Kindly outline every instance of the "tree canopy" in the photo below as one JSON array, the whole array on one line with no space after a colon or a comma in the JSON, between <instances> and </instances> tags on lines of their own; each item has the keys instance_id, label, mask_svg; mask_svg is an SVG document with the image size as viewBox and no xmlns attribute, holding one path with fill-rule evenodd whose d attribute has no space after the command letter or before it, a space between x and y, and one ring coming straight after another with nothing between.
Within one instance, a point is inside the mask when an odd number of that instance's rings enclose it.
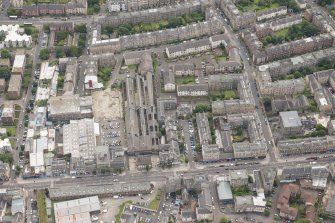
<instances>
[{"instance_id":1,"label":"tree canopy","mask_svg":"<svg viewBox=\"0 0 335 223\"><path fill-rule=\"evenodd\" d=\"M42 60L48 60L50 55L50 53L49 49L43 49L40 51L39 58Z\"/></svg>"}]
</instances>

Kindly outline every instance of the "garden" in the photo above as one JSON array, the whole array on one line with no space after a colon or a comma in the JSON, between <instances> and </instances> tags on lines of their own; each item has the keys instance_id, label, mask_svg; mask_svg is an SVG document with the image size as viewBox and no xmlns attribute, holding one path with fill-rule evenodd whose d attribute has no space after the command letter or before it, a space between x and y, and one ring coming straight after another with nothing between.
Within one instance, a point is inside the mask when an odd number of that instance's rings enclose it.
<instances>
[{"instance_id":1,"label":"garden","mask_svg":"<svg viewBox=\"0 0 335 223\"><path fill-rule=\"evenodd\" d=\"M134 34L146 32L150 32L160 30L171 28L175 28L177 27L184 26L191 23L202 21L205 19L205 14L200 12L194 12L188 15L176 16L171 17L167 20L163 20L158 22L148 23L141 23L134 25L129 23L123 24L117 27L107 26L102 27L102 34L105 35L110 35L115 33L117 36L121 36Z\"/></svg>"}]
</instances>

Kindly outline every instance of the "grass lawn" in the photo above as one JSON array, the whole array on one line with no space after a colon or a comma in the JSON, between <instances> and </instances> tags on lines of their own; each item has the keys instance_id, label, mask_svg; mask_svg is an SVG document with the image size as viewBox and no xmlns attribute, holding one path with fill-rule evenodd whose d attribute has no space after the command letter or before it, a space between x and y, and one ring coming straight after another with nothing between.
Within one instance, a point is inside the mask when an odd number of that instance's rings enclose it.
<instances>
[{"instance_id":1,"label":"grass lawn","mask_svg":"<svg viewBox=\"0 0 335 223\"><path fill-rule=\"evenodd\" d=\"M240 186L242 187L238 187L232 188L232 194L235 196L240 196L253 195L253 191L252 191L247 187L249 186Z\"/></svg>"},{"instance_id":2,"label":"grass lawn","mask_svg":"<svg viewBox=\"0 0 335 223\"><path fill-rule=\"evenodd\" d=\"M36 0L38 1L34 0L27 0L23 2L25 3L23 4L28 5L32 5L37 3L38 4L42 4L44 3L49 4L53 3L57 4L55 3L64 4L70 2L70 0Z\"/></svg>"},{"instance_id":3,"label":"grass lawn","mask_svg":"<svg viewBox=\"0 0 335 223\"><path fill-rule=\"evenodd\" d=\"M183 77L176 77L175 80L176 84L194 84L195 82L195 77L193 76L187 76Z\"/></svg>"},{"instance_id":4,"label":"grass lawn","mask_svg":"<svg viewBox=\"0 0 335 223\"><path fill-rule=\"evenodd\" d=\"M287 36L289 32L289 28L285 28L280 30L279 30L273 33L273 36L280 37L286 38L284 37Z\"/></svg>"},{"instance_id":5,"label":"grass lawn","mask_svg":"<svg viewBox=\"0 0 335 223\"><path fill-rule=\"evenodd\" d=\"M182 163L186 163L187 156L186 158L185 154L181 154L180 156L180 160Z\"/></svg>"},{"instance_id":6,"label":"grass lawn","mask_svg":"<svg viewBox=\"0 0 335 223\"><path fill-rule=\"evenodd\" d=\"M269 44L273 44L274 45L283 43L285 41L287 42L309 37L317 35L321 32L320 31L315 25L304 19L303 19L301 23L294 25L290 27L279 30L275 32L270 35L266 36L263 38L261 40L265 46Z\"/></svg>"},{"instance_id":7,"label":"grass lawn","mask_svg":"<svg viewBox=\"0 0 335 223\"><path fill-rule=\"evenodd\" d=\"M291 207L298 209L298 214L296 220L293 222L297 222L302 223L307 221L305 221L306 219L306 208L304 204L301 204L294 203L290 204L290 208Z\"/></svg>"},{"instance_id":8,"label":"grass lawn","mask_svg":"<svg viewBox=\"0 0 335 223\"><path fill-rule=\"evenodd\" d=\"M226 61L227 59L227 57L223 56L217 56L216 59L217 62Z\"/></svg>"},{"instance_id":9,"label":"grass lawn","mask_svg":"<svg viewBox=\"0 0 335 223\"><path fill-rule=\"evenodd\" d=\"M7 136L10 137L15 137L16 135L16 127L12 126L14 127L6 127L7 131Z\"/></svg>"},{"instance_id":10,"label":"grass lawn","mask_svg":"<svg viewBox=\"0 0 335 223\"><path fill-rule=\"evenodd\" d=\"M238 97L236 93L236 91L232 90L227 90L223 91L217 90L219 91L211 91L210 94L211 99L215 101L215 100L219 99L220 100L229 100L233 98L234 99L238 99Z\"/></svg>"},{"instance_id":11,"label":"grass lawn","mask_svg":"<svg viewBox=\"0 0 335 223\"><path fill-rule=\"evenodd\" d=\"M132 201L126 201L120 205L119 211L116 217L115 223L119 223L121 218L121 214L123 213L124 208L126 204L132 204Z\"/></svg>"},{"instance_id":12,"label":"grass lawn","mask_svg":"<svg viewBox=\"0 0 335 223\"><path fill-rule=\"evenodd\" d=\"M39 222L42 223L48 223L48 219L46 211L46 207L45 198L46 196L44 191L43 190L39 190L38 192L37 190L37 203L39 218Z\"/></svg>"},{"instance_id":13,"label":"grass lawn","mask_svg":"<svg viewBox=\"0 0 335 223\"><path fill-rule=\"evenodd\" d=\"M133 65L128 65L128 69L130 70L134 70L137 71L138 69L138 65L136 64L131 64Z\"/></svg>"},{"instance_id":14,"label":"grass lawn","mask_svg":"<svg viewBox=\"0 0 335 223\"><path fill-rule=\"evenodd\" d=\"M9 139L9 140L11 144L12 148L15 148L15 140L13 139Z\"/></svg>"},{"instance_id":15,"label":"grass lawn","mask_svg":"<svg viewBox=\"0 0 335 223\"><path fill-rule=\"evenodd\" d=\"M244 5L240 3L242 2L238 2L235 4L238 9L243 12L245 12L249 11L249 12L253 11L260 12L272 9L281 6L277 3L274 3L267 7L265 6L258 6L259 0L253 0L255 1L248 3L250 4Z\"/></svg>"},{"instance_id":16,"label":"grass lawn","mask_svg":"<svg viewBox=\"0 0 335 223\"><path fill-rule=\"evenodd\" d=\"M236 98L237 96L235 91L233 90L226 90L225 92L224 90L225 97L230 99L231 98Z\"/></svg>"},{"instance_id":17,"label":"grass lawn","mask_svg":"<svg viewBox=\"0 0 335 223\"><path fill-rule=\"evenodd\" d=\"M246 138L243 136L237 135L233 135L233 142L235 142L236 143L245 141Z\"/></svg>"},{"instance_id":18,"label":"grass lawn","mask_svg":"<svg viewBox=\"0 0 335 223\"><path fill-rule=\"evenodd\" d=\"M15 118L18 119L20 114L21 108L20 106L16 104L15 107Z\"/></svg>"},{"instance_id":19,"label":"grass lawn","mask_svg":"<svg viewBox=\"0 0 335 223\"><path fill-rule=\"evenodd\" d=\"M157 210L159 206L160 202L161 195L161 191L159 188L155 197L150 203L148 206L148 208L155 210Z\"/></svg>"},{"instance_id":20,"label":"grass lawn","mask_svg":"<svg viewBox=\"0 0 335 223\"><path fill-rule=\"evenodd\" d=\"M333 8L329 10L330 15L334 18L335 18L335 8Z\"/></svg>"},{"instance_id":21,"label":"grass lawn","mask_svg":"<svg viewBox=\"0 0 335 223\"><path fill-rule=\"evenodd\" d=\"M17 110L15 112L15 118L19 118L20 112L21 111Z\"/></svg>"},{"instance_id":22,"label":"grass lawn","mask_svg":"<svg viewBox=\"0 0 335 223\"><path fill-rule=\"evenodd\" d=\"M21 106L17 104L15 104L15 109L16 111L20 111L21 110Z\"/></svg>"},{"instance_id":23,"label":"grass lawn","mask_svg":"<svg viewBox=\"0 0 335 223\"><path fill-rule=\"evenodd\" d=\"M100 69L99 68L98 76L99 82L103 83L104 87L106 87L110 78L111 72L112 72L112 68L110 67L104 67Z\"/></svg>"}]
</instances>

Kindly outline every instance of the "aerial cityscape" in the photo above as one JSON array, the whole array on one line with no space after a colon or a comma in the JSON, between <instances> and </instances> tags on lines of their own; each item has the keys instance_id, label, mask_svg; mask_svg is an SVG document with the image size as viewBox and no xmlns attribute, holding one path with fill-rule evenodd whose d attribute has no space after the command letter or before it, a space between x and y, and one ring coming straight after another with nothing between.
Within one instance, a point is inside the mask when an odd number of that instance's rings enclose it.
<instances>
[{"instance_id":1,"label":"aerial cityscape","mask_svg":"<svg viewBox=\"0 0 335 223\"><path fill-rule=\"evenodd\" d=\"M269 223L335 223L335 2L331 0L0 0L0 223L229 223L238 222Z\"/></svg>"}]
</instances>

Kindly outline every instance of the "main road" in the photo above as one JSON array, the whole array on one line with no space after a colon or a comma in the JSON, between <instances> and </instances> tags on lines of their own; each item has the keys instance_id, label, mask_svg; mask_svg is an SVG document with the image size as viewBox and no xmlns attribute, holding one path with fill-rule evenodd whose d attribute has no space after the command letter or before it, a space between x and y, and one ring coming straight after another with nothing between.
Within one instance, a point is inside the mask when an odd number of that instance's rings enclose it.
<instances>
[{"instance_id":1,"label":"main road","mask_svg":"<svg viewBox=\"0 0 335 223\"><path fill-rule=\"evenodd\" d=\"M17 180L17 182L8 182L0 186L2 188L22 187L26 189L58 188L62 187L62 188L78 186L103 185L105 184L126 183L158 182L168 182L169 179L174 179L183 176L209 175L224 174L228 174L230 170L239 169L256 170L262 168L269 168L274 167L278 168L289 167L295 167L301 165L305 165L310 163L310 161L289 161L291 162L262 164L257 163L240 166L223 165L217 166L206 166L202 169L198 169L182 171L176 171L170 170L164 171L155 171L111 176L86 176L78 178L65 177L63 178L47 178L41 179ZM331 163L334 158L330 157L325 159L320 160L316 165L325 165ZM114 182L117 178L118 182Z\"/></svg>"},{"instance_id":2,"label":"main road","mask_svg":"<svg viewBox=\"0 0 335 223\"><path fill-rule=\"evenodd\" d=\"M237 35L235 36L234 32L228 24L224 21L226 33L234 43L238 47L240 52L240 56L243 62L244 66L244 71L247 76L249 80L249 86L251 90L254 99L256 111L258 115L260 121L264 139L268 149L268 153L270 158L270 162L276 162L278 158L278 154L277 154L275 145L273 139L271 129L268 124L267 118L263 111L263 106L260 100L258 91L255 80L256 76L254 67L250 66L249 61L249 57L247 51L245 47L237 37Z\"/></svg>"}]
</instances>

